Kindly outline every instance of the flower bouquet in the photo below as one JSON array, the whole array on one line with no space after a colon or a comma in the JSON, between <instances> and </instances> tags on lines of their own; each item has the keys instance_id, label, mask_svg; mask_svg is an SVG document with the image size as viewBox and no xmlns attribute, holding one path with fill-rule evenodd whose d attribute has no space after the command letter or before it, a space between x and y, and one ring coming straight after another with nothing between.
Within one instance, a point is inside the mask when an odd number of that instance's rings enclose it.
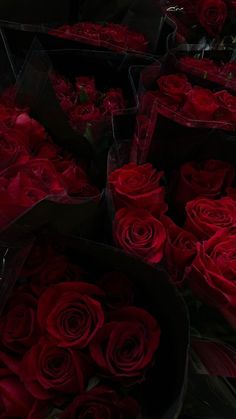
<instances>
[{"instance_id":1,"label":"flower bouquet","mask_svg":"<svg viewBox=\"0 0 236 419\"><path fill-rule=\"evenodd\" d=\"M108 246L69 236L53 236L46 231L38 236L30 251L30 242L9 244L5 242L5 247L12 249L4 260L1 299L6 302L0 318L1 345L0 350L0 371L1 407L3 415L30 419L56 417L66 419L91 415L100 416L105 412L108 417L133 418L141 417L174 419L181 408L185 386L188 344L188 321L184 305L163 271L154 269ZM22 262L17 266L16 283L10 294L8 277L12 268L19 260L20 253ZM4 284L9 297L7 304L3 291Z\"/></svg>"}]
</instances>

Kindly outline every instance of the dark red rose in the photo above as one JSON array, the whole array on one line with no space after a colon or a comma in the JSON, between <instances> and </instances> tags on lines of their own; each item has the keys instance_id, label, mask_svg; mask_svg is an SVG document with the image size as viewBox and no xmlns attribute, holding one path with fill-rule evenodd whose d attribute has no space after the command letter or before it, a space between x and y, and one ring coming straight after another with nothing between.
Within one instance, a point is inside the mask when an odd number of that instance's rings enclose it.
<instances>
[{"instance_id":1,"label":"dark red rose","mask_svg":"<svg viewBox=\"0 0 236 419\"><path fill-rule=\"evenodd\" d=\"M1 128L0 131L0 170L6 169L9 165L17 163L24 163L29 160L29 156L28 152L21 142L19 142L19 139L14 131L5 128Z\"/></svg>"},{"instance_id":2,"label":"dark red rose","mask_svg":"<svg viewBox=\"0 0 236 419\"><path fill-rule=\"evenodd\" d=\"M96 196L100 194L99 189L92 185L87 177L87 176L83 170L80 166L75 164L72 164L65 169L62 173L62 178L67 190L68 195L75 197L92 197Z\"/></svg>"},{"instance_id":3,"label":"dark red rose","mask_svg":"<svg viewBox=\"0 0 236 419\"><path fill-rule=\"evenodd\" d=\"M179 103L183 101L187 93L190 91L191 87L190 83L188 81L187 77L183 74L173 74L169 75L161 76L157 81L161 93L167 96L171 99L172 102L176 102Z\"/></svg>"},{"instance_id":4,"label":"dark red rose","mask_svg":"<svg viewBox=\"0 0 236 419\"><path fill-rule=\"evenodd\" d=\"M105 304L110 310L114 310L123 307L132 305L134 297L134 293L133 286L129 279L123 274L119 272L109 272L104 275L98 282L99 287L104 290L105 296Z\"/></svg>"},{"instance_id":5,"label":"dark red rose","mask_svg":"<svg viewBox=\"0 0 236 419\"><path fill-rule=\"evenodd\" d=\"M0 319L0 333L2 345L9 350L17 353L18 354L23 353L35 343L39 336L39 330L37 322L37 315L36 311L37 307L37 300L31 295L25 292L16 291L9 301Z\"/></svg>"},{"instance_id":6,"label":"dark red rose","mask_svg":"<svg viewBox=\"0 0 236 419\"><path fill-rule=\"evenodd\" d=\"M57 97L60 99L62 99L66 97L72 100L73 98L73 85L65 78L59 74L57 73L52 73L50 76L51 81L56 92Z\"/></svg>"},{"instance_id":7,"label":"dark red rose","mask_svg":"<svg viewBox=\"0 0 236 419\"><path fill-rule=\"evenodd\" d=\"M196 254L196 248L197 240L195 236L191 233L178 226L168 217L163 217L162 221L165 227L166 227L167 237L165 249L165 257L164 257L166 266L170 274L172 281L178 285L182 283L183 279L184 272L186 267L190 265Z\"/></svg>"},{"instance_id":8,"label":"dark red rose","mask_svg":"<svg viewBox=\"0 0 236 419\"><path fill-rule=\"evenodd\" d=\"M236 97L231 95L229 92L225 91L222 91L215 93L215 95L218 100L220 108L219 109L217 115L218 119L229 122L236 123Z\"/></svg>"},{"instance_id":9,"label":"dark red rose","mask_svg":"<svg viewBox=\"0 0 236 419\"><path fill-rule=\"evenodd\" d=\"M114 379L133 384L142 381L146 370L151 364L160 342L160 328L155 318L151 316L148 312L140 308L134 307L127 307L119 310L111 314L111 322L104 325L90 345L90 352L93 359L104 375L113 377Z\"/></svg>"},{"instance_id":10,"label":"dark red rose","mask_svg":"<svg viewBox=\"0 0 236 419\"><path fill-rule=\"evenodd\" d=\"M49 142L45 142L44 144L41 144L39 148L35 154L36 158L41 159L47 159L51 161L57 159L60 152L60 148L53 143Z\"/></svg>"},{"instance_id":11,"label":"dark red rose","mask_svg":"<svg viewBox=\"0 0 236 419\"><path fill-rule=\"evenodd\" d=\"M18 377L13 375L9 375L4 377L0 378L0 418L27 418L33 404L33 399L31 395L27 391L22 383Z\"/></svg>"},{"instance_id":12,"label":"dark red rose","mask_svg":"<svg viewBox=\"0 0 236 419\"><path fill-rule=\"evenodd\" d=\"M103 107L105 113L110 114L115 113L113 112L117 111L121 110L125 108L125 101L124 99L122 90L117 88L113 88L106 92L105 96L102 102L102 109Z\"/></svg>"},{"instance_id":13,"label":"dark red rose","mask_svg":"<svg viewBox=\"0 0 236 419\"><path fill-rule=\"evenodd\" d=\"M181 166L178 177L177 184L174 191L175 199L175 203L182 208L185 204L198 196L210 198L218 198L223 194L228 187L232 185L235 175L235 169L231 164L223 161L215 160L207 160L202 162L188 162Z\"/></svg>"},{"instance_id":14,"label":"dark red rose","mask_svg":"<svg viewBox=\"0 0 236 419\"><path fill-rule=\"evenodd\" d=\"M209 90L204 88L199 87L195 87L187 93L185 103L183 107L183 112L190 117L197 120L208 121L214 119L214 113L218 110L219 106L217 99L213 93Z\"/></svg>"},{"instance_id":15,"label":"dark red rose","mask_svg":"<svg viewBox=\"0 0 236 419\"><path fill-rule=\"evenodd\" d=\"M138 165L135 163L128 163L110 174L109 179L109 183L116 206L118 208L126 206L133 207L139 209L145 209L156 215L159 215L163 213L167 210L167 206L165 203L165 188L160 184L164 174L163 172L158 172L151 164L147 163L142 165Z\"/></svg>"},{"instance_id":16,"label":"dark red rose","mask_svg":"<svg viewBox=\"0 0 236 419\"><path fill-rule=\"evenodd\" d=\"M47 331L50 336L57 341L57 346L66 348L69 347L82 348L86 347L103 325L104 321L104 313L99 299L103 296L103 292L97 286L81 282L68 282L61 283L51 287L42 294L38 304L38 318L39 324L43 332Z\"/></svg>"},{"instance_id":17,"label":"dark red rose","mask_svg":"<svg viewBox=\"0 0 236 419\"><path fill-rule=\"evenodd\" d=\"M148 48L148 42L144 35L143 34L128 30L128 35L126 41L127 49L129 50L141 52L146 52Z\"/></svg>"},{"instance_id":18,"label":"dark red rose","mask_svg":"<svg viewBox=\"0 0 236 419\"><path fill-rule=\"evenodd\" d=\"M189 56L184 56L179 59L180 67L184 69L186 69L184 68L190 69L191 73L193 71L197 71L197 72L207 76L207 73L212 74L217 74L218 72L218 67L214 62L213 60L206 58L196 58Z\"/></svg>"},{"instance_id":19,"label":"dark red rose","mask_svg":"<svg viewBox=\"0 0 236 419\"><path fill-rule=\"evenodd\" d=\"M38 122L32 118L26 113L21 113L16 119L15 123L15 127L18 128L23 131L23 132L26 136L27 142L26 144L31 150L41 142L43 142L47 140L47 134L43 126Z\"/></svg>"},{"instance_id":20,"label":"dark red rose","mask_svg":"<svg viewBox=\"0 0 236 419\"><path fill-rule=\"evenodd\" d=\"M210 239L202 244L198 244L197 248L198 252L197 255L188 271L187 276L190 285L195 295L200 298L203 302L220 310L233 327L236 328L236 285L235 281L236 269L236 233L235 229L221 229Z\"/></svg>"},{"instance_id":21,"label":"dark red rose","mask_svg":"<svg viewBox=\"0 0 236 419\"><path fill-rule=\"evenodd\" d=\"M154 218L148 211L141 209L123 208L116 212L113 229L114 238L118 246L128 253L139 257L148 263L153 264L159 263L163 256L164 246L166 238L166 234L165 229L161 222Z\"/></svg>"},{"instance_id":22,"label":"dark red rose","mask_svg":"<svg viewBox=\"0 0 236 419\"><path fill-rule=\"evenodd\" d=\"M76 78L76 89L78 93L79 97L78 96L78 100L82 105L82 103L95 102L97 97L97 92L95 83L95 79L93 77L81 76Z\"/></svg>"},{"instance_id":23,"label":"dark red rose","mask_svg":"<svg viewBox=\"0 0 236 419\"><path fill-rule=\"evenodd\" d=\"M75 398L71 405L61 414L61 419L73 419L77 418L84 419L91 417L98 419L125 419L127 418L134 419L139 416L140 409L136 400L131 397L122 397L111 388L103 386L99 386Z\"/></svg>"},{"instance_id":24,"label":"dark red rose","mask_svg":"<svg viewBox=\"0 0 236 419\"><path fill-rule=\"evenodd\" d=\"M200 23L206 31L210 36L214 37L220 34L224 25L225 21L227 17L227 8L226 3L222 0L200 0L197 10L198 18Z\"/></svg>"},{"instance_id":25,"label":"dark red rose","mask_svg":"<svg viewBox=\"0 0 236 419\"><path fill-rule=\"evenodd\" d=\"M86 371L87 367L85 357L77 351L67 348L61 348L45 338L43 338L27 352L23 359L21 371L21 378L25 385L27 390L37 399L42 400L52 399L61 393L66 394L76 394L80 393L84 390L86 381Z\"/></svg>"},{"instance_id":26,"label":"dark red rose","mask_svg":"<svg viewBox=\"0 0 236 419\"><path fill-rule=\"evenodd\" d=\"M218 231L223 228L228 228L232 226L236 225L236 209L235 202L230 198L226 197L218 200L213 200L205 198L197 198L194 200L187 203L186 208L186 219L185 228L189 231L193 233L199 240L205 240L211 237Z\"/></svg>"},{"instance_id":27,"label":"dark red rose","mask_svg":"<svg viewBox=\"0 0 236 419\"><path fill-rule=\"evenodd\" d=\"M100 126L104 124L104 119L102 114L99 108L92 104L84 104L78 105L74 108L70 115L71 125L82 135L86 135L86 131L89 127L92 132L92 136L98 137L101 130ZM99 132L99 134L96 133L97 129Z\"/></svg>"}]
</instances>

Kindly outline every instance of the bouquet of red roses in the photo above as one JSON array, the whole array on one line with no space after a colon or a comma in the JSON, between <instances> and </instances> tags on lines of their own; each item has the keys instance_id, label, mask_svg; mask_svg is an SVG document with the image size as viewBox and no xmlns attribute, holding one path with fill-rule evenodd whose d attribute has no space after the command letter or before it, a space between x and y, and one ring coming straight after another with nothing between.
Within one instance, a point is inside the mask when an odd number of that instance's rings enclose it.
<instances>
[{"instance_id":1,"label":"bouquet of red roses","mask_svg":"<svg viewBox=\"0 0 236 419\"><path fill-rule=\"evenodd\" d=\"M0 317L0 333L1 337L0 362L1 416L34 419L55 416L66 419L106 413L108 417L135 418L142 412L152 417L160 416L172 406L175 411L179 409L182 397L183 372L186 368L187 324L182 304L163 274L160 270L158 286L166 296L166 301L172 302L173 314L167 316L159 302L160 298L150 298L150 289L145 289L147 280L153 289L157 272L139 262L141 275L129 276L128 272L136 268L136 262L123 257L114 249L105 247L78 239L69 238L69 242L60 240L60 246L43 234L35 243L28 256L11 295ZM178 324L178 336L182 335L182 341L175 343L180 350L176 356L172 350L171 341L177 338L173 324ZM153 397L149 389L154 387L165 397L158 402ZM165 385L166 364L171 368L172 384ZM117 260L122 271L108 271L112 267L116 266ZM74 264L81 259L84 265ZM7 268L8 258L4 268L4 275ZM105 260L109 261L104 271ZM174 418L170 412L168 418ZM183 369L179 370L180 362ZM84 264L88 259L89 265Z\"/></svg>"}]
</instances>

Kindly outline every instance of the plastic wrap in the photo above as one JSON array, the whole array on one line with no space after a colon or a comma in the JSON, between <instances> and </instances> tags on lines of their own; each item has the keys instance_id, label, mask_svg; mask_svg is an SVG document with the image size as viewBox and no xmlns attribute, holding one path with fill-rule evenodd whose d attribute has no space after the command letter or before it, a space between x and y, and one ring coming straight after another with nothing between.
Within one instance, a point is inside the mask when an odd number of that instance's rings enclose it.
<instances>
[{"instance_id":1,"label":"plastic wrap","mask_svg":"<svg viewBox=\"0 0 236 419\"><path fill-rule=\"evenodd\" d=\"M182 300L170 283L164 271L154 269L138 260L125 255L122 251L105 245L75 237L57 235L52 237L56 244L60 243L60 253L68 255L71 261L93 272L93 278L99 277L102 273L118 271L128 276L135 289L135 299L140 307L145 308L157 318L161 326L162 332L162 342L158 354L157 361L154 365L144 384L139 385L132 392L137 395L142 408L142 415L149 418L176 419L181 408L185 391L187 373L189 334L188 316ZM1 303L6 302L6 296L10 293L14 280L21 277L20 272L23 262L18 264L19 258L22 253L22 247L27 254L24 242L21 248L19 242L15 241L15 254L2 260L3 283L6 287L1 289ZM12 270L16 268L16 274L9 283L9 266L9 262ZM10 243L1 243L3 251L10 247ZM32 237L27 242L32 245Z\"/></svg>"}]
</instances>

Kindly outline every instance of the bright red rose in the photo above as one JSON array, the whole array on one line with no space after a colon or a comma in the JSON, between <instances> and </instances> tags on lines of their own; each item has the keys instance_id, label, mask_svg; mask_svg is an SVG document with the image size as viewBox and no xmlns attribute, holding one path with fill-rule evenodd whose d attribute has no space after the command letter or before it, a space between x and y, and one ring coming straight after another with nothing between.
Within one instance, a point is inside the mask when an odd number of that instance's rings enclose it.
<instances>
[{"instance_id":1,"label":"bright red rose","mask_svg":"<svg viewBox=\"0 0 236 419\"><path fill-rule=\"evenodd\" d=\"M46 290L41 296L38 305L38 318L39 324L43 332L47 331L48 334L56 341L58 346L65 348L69 347L82 348L86 347L103 325L104 321L104 315L102 307L99 301L103 295L102 291L94 285L81 282L68 282L55 285Z\"/></svg>"},{"instance_id":2,"label":"bright red rose","mask_svg":"<svg viewBox=\"0 0 236 419\"><path fill-rule=\"evenodd\" d=\"M196 254L196 248L197 240L195 236L191 233L178 226L168 217L163 217L162 221L165 227L166 227L167 237L165 249L165 254L164 258L166 266L170 274L172 281L178 285L182 283L183 279L184 272L186 267L190 265Z\"/></svg>"},{"instance_id":3,"label":"bright red rose","mask_svg":"<svg viewBox=\"0 0 236 419\"><path fill-rule=\"evenodd\" d=\"M197 11L199 22L210 36L214 37L220 34L224 25L225 21L227 17L227 8L226 3L222 0L200 0Z\"/></svg>"},{"instance_id":4,"label":"bright red rose","mask_svg":"<svg viewBox=\"0 0 236 419\"><path fill-rule=\"evenodd\" d=\"M154 218L148 211L141 209L123 208L116 212L113 229L114 238L119 247L128 253L139 257L148 263L153 264L159 263L163 256L165 240L166 240L166 234L165 229L161 222Z\"/></svg>"},{"instance_id":5,"label":"bright red rose","mask_svg":"<svg viewBox=\"0 0 236 419\"><path fill-rule=\"evenodd\" d=\"M231 164L226 162L212 159L201 162L188 162L182 165L179 172L177 183L174 190L175 202L182 208L185 204L198 196L210 198L218 198L223 194L228 187L232 185L235 175L235 169Z\"/></svg>"},{"instance_id":6,"label":"bright red rose","mask_svg":"<svg viewBox=\"0 0 236 419\"><path fill-rule=\"evenodd\" d=\"M86 358L77 351L71 349L59 347L49 340L43 338L27 352L23 359L21 371L21 378L25 385L27 390L37 399L42 400L46 400L54 398L59 394L72 394L81 393L85 387L87 371Z\"/></svg>"},{"instance_id":7,"label":"bright red rose","mask_svg":"<svg viewBox=\"0 0 236 419\"><path fill-rule=\"evenodd\" d=\"M33 404L33 399L27 391L22 383L19 378L13 375L11 375L4 377L0 378L0 418L27 418Z\"/></svg>"},{"instance_id":8,"label":"bright red rose","mask_svg":"<svg viewBox=\"0 0 236 419\"><path fill-rule=\"evenodd\" d=\"M117 111L121 110L125 108L125 101L124 99L122 90L117 88L114 88L107 91L102 102L102 109L103 107L105 113L107 114L111 114Z\"/></svg>"},{"instance_id":9,"label":"bright red rose","mask_svg":"<svg viewBox=\"0 0 236 419\"><path fill-rule=\"evenodd\" d=\"M79 96L78 100L82 105L82 103L95 102L97 97L97 92L95 83L95 79L93 77L81 76L76 78L76 88Z\"/></svg>"},{"instance_id":10,"label":"bright red rose","mask_svg":"<svg viewBox=\"0 0 236 419\"><path fill-rule=\"evenodd\" d=\"M223 228L228 228L236 225L236 208L235 203L232 199L227 197L217 200L213 200L201 197L187 203L186 208L186 221L185 226L186 230L190 231L200 240L205 240L211 237L218 231Z\"/></svg>"},{"instance_id":11,"label":"bright red rose","mask_svg":"<svg viewBox=\"0 0 236 419\"><path fill-rule=\"evenodd\" d=\"M190 83L188 81L187 77L183 74L173 74L169 75L161 76L157 81L161 93L167 96L174 102L181 103L185 98L186 94L190 91L191 87Z\"/></svg>"},{"instance_id":12,"label":"bright red rose","mask_svg":"<svg viewBox=\"0 0 236 419\"><path fill-rule=\"evenodd\" d=\"M134 297L134 292L132 284L128 278L123 274L119 272L109 272L102 276L98 283L99 287L104 290L105 296L105 304L108 309L113 310L123 307L132 305Z\"/></svg>"},{"instance_id":13,"label":"bright red rose","mask_svg":"<svg viewBox=\"0 0 236 419\"><path fill-rule=\"evenodd\" d=\"M194 294L206 303L220 310L235 329L236 327L236 285L235 281L236 269L236 230L234 229L221 229L210 239L197 247L198 252L197 255L188 271L187 277Z\"/></svg>"},{"instance_id":14,"label":"bright red rose","mask_svg":"<svg viewBox=\"0 0 236 419\"><path fill-rule=\"evenodd\" d=\"M158 172L151 164L147 163L142 165L138 165L135 163L128 163L110 174L109 179L109 183L115 203L116 208L127 206L139 209L145 209L158 216L167 211L167 206L165 203L165 188L160 184L164 174L163 172Z\"/></svg>"},{"instance_id":15,"label":"bright red rose","mask_svg":"<svg viewBox=\"0 0 236 419\"><path fill-rule=\"evenodd\" d=\"M119 310L111 314L111 322L104 325L90 345L90 352L93 359L104 375L110 376L114 379L123 381L128 384L143 381L146 369L151 365L156 351L159 346L161 333L160 328L155 318L151 316L148 312L140 308L134 307L127 307Z\"/></svg>"},{"instance_id":16,"label":"bright red rose","mask_svg":"<svg viewBox=\"0 0 236 419\"><path fill-rule=\"evenodd\" d=\"M89 417L93 417L97 419L127 419L125 418L135 419L139 415L140 409L138 403L133 398L126 396L127 397L122 397L111 388L103 386L99 386L75 398L71 405L61 414L61 419L74 419L76 418L85 419Z\"/></svg>"},{"instance_id":17,"label":"bright red rose","mask_svg":"<svg viewBox=\"0 0 236 419\"><path fill-rule=\"evenodd\" d=\"M199 120L206 121L214 119L214 113L218 110L219 106L217 99L213 93L209 90L204 88L199 87L195 87L187 93L185 103L183 107L183 112L190 117Z\"/></svg>"},{"instance_id":18,"label":"bright red rose","mask_svg":"<svg viewBox=\"0 0 236 419\"><path fill-rule=\"evenodd\" d=\"M0 330L1 342L5 348L18 354L23 353L35 343L39 336L39 330L37 322L37 315L36 311L37 307L37 300L31 295L25 292L16 291L8 302L8 303L0 319Z\"/></svg>"},{"instance_id":19,"label":"bright red rose","mask_svg":"<svg viewBox=\"0 0 236 419\"><path fill-rule=\"evenodd\" d=\"M225 91L220 91L215 94L215 95L218 100L220 107L218 113L218 118L223 121L227 121L229 122L236 123L236 97L230 94L229 92Z\"/></svg>"}]
</instances>

